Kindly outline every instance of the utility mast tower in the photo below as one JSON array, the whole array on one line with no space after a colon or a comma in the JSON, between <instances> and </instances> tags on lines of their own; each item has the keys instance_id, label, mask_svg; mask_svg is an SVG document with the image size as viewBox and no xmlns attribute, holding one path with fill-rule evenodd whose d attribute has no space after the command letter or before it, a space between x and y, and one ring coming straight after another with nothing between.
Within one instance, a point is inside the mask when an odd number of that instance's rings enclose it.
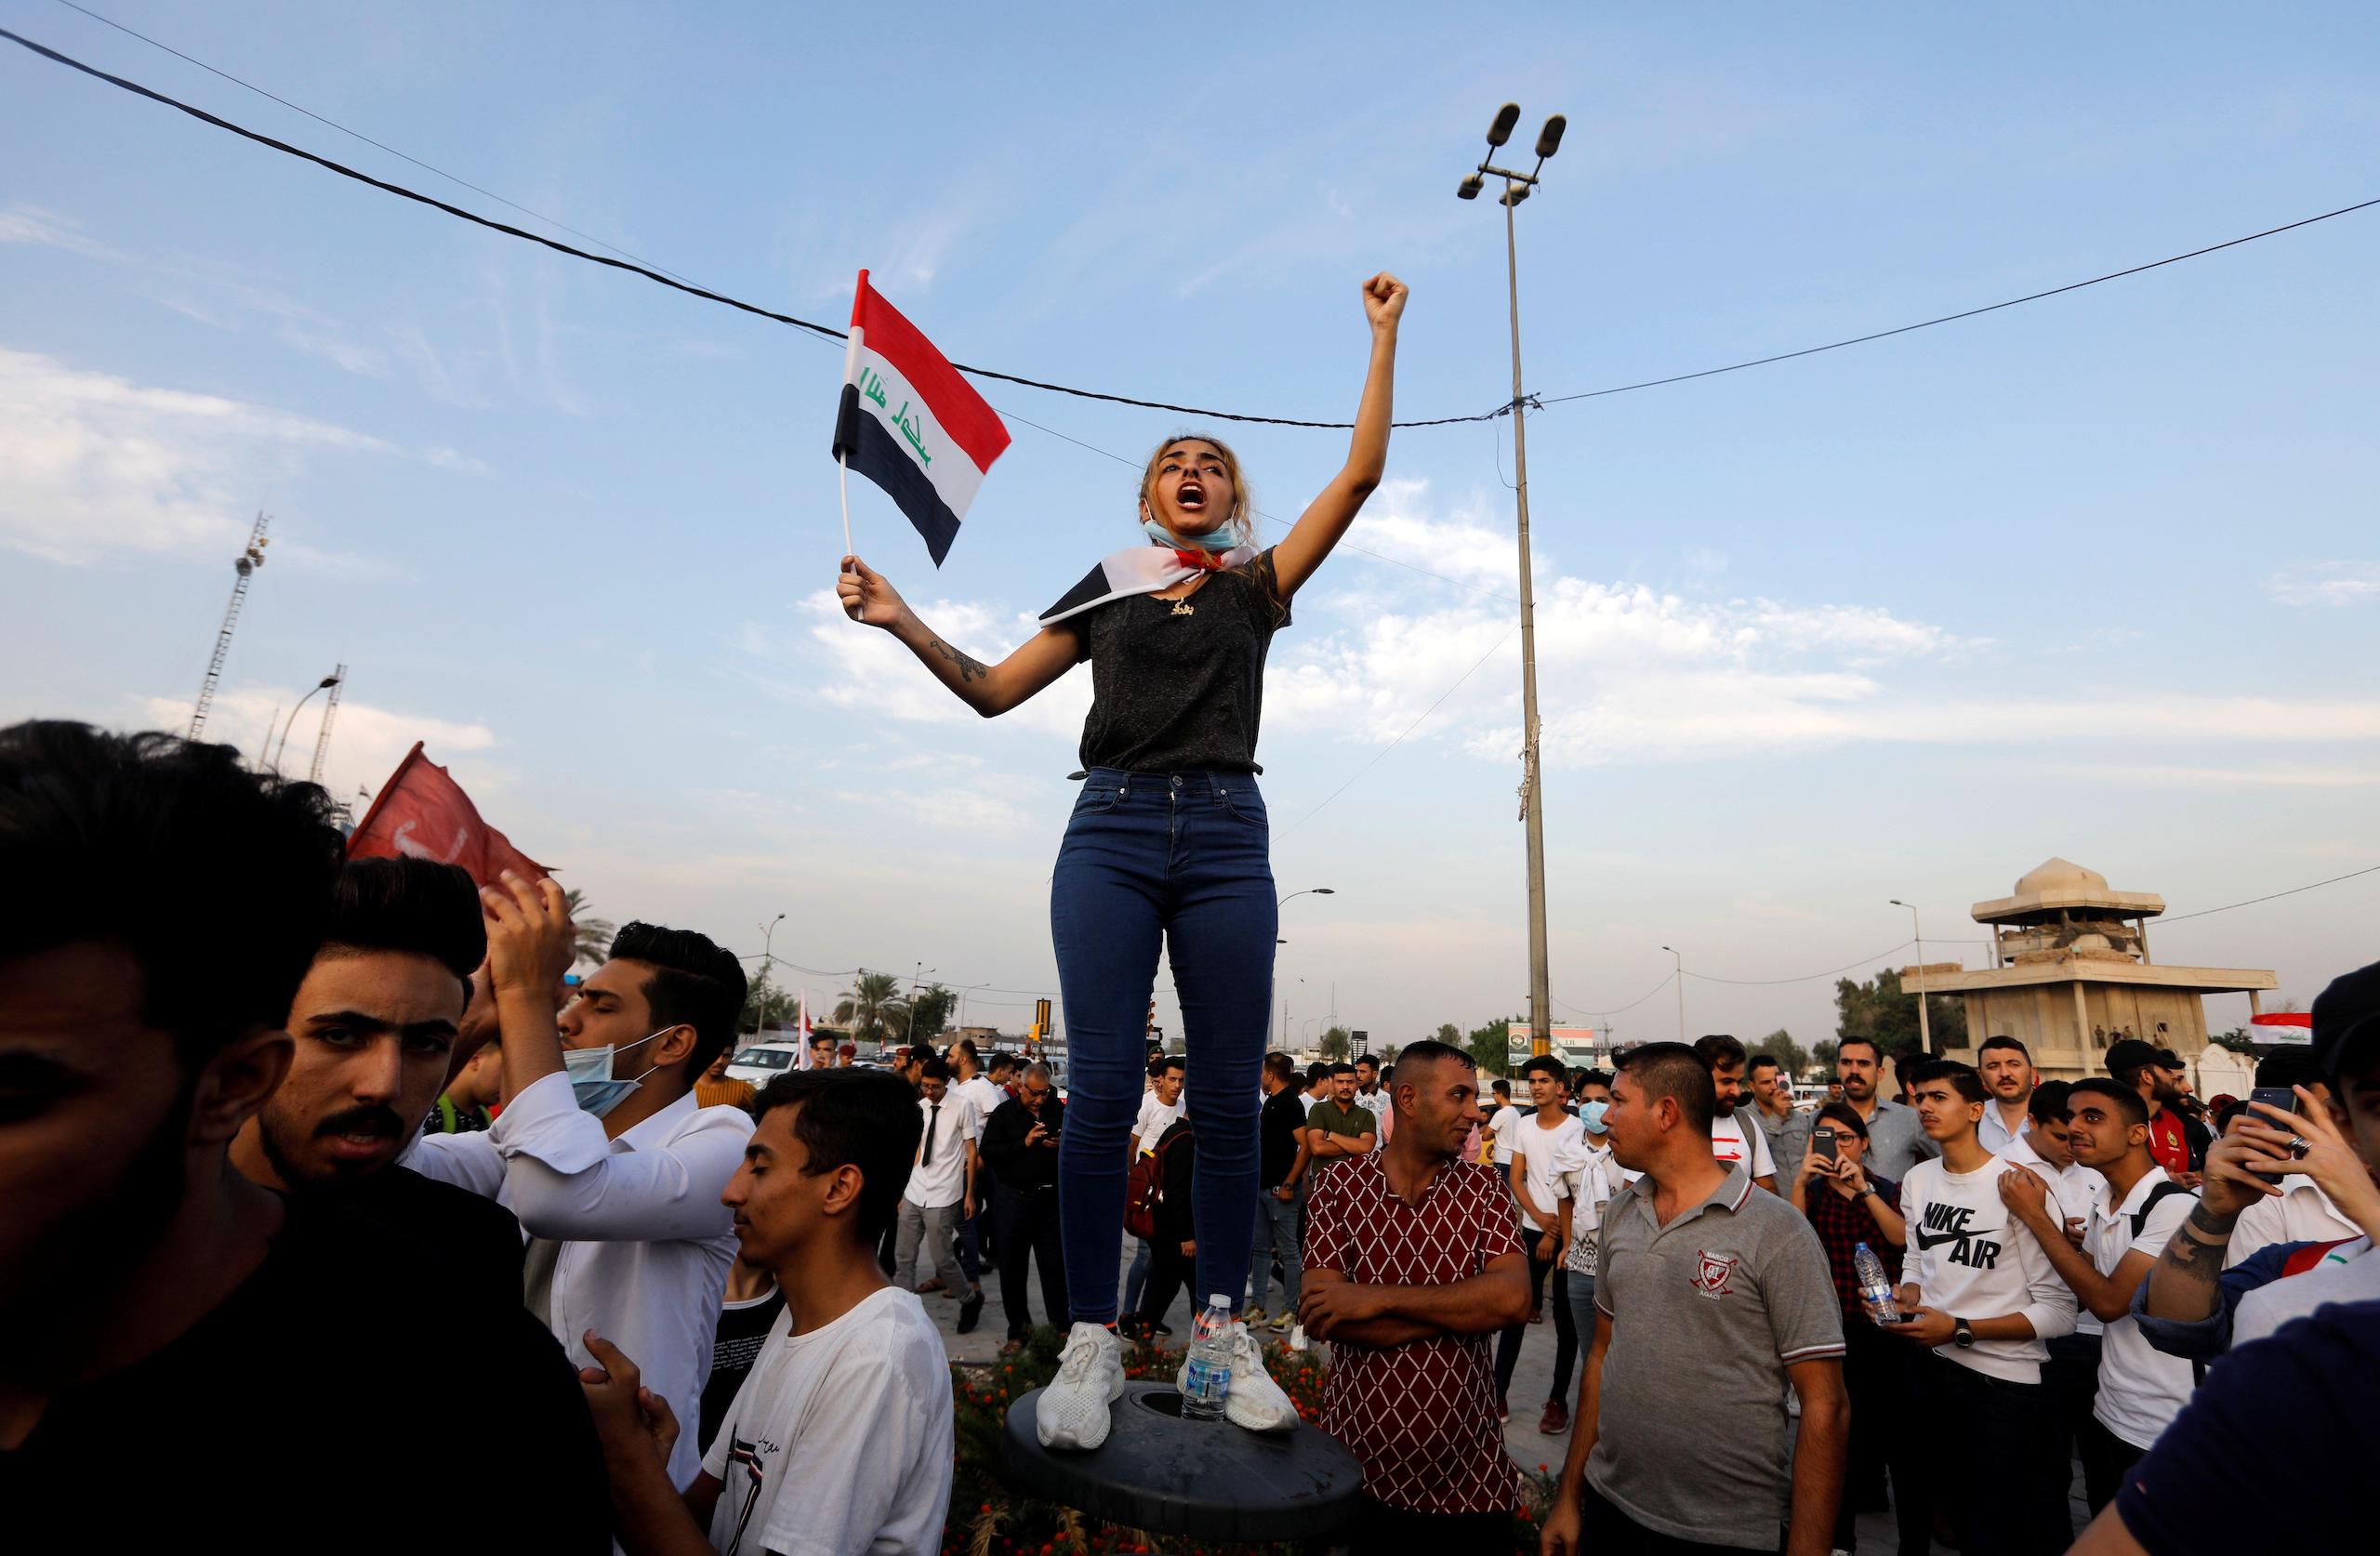
<instances>
[{"instance_id":1,"label":"utility mast tower","mask_svg":"<svg viewBox=\"0 0 2380 1556\"><path fill-rule=\"evenodd\" d=\"M194 740L201 736L252 575L265 560L266 533L271 515L258 511L248 544L234 562L236 579L194 709L187 738Z\"/></svg>"},{"instance_id":2,"label":"utility mast tower","mask_svg":"<svg viewBox=\"0 0 2380 1556\"><path fill-rule=\"evenodd\" d=\"M342 662L335 668L334 680L322 719L309 776L309 783L320 785L336 712L343 691L347 669Z\"/></svg>"}]
</instances>

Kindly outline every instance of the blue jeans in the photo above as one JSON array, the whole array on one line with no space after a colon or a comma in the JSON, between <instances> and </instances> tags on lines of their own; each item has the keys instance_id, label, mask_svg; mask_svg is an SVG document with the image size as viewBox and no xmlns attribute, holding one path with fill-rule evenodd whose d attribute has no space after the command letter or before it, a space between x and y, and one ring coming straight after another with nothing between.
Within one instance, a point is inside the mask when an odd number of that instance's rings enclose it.
<instances>
[{"instance_id":1,"label":"blue jeans","mask_svg":"<svg viewBox=\"0 0 2380 1556\"><path fill-rule=\"evenodd\" d=\"M1250 1265L1258 1164L1259 1074L1267 1034L1277 907L1269 860L1269 822L1253 776L1236 773L1132 774L1101 767L1091 771L1077 800L1052 877L1051 927L1065 1014L1069 1068L1066 1126L1060 1138L1059 1182L1064 1253L1072 1319L1104 1325L1117 1319L1127 1146L1144 1089L1146 1016L1163 943L1183 1016L1187 1108L1195 1141L1194 1233L1198 1250L1194 1301L1221 1291L1237 1307Z\"/></svg>"},{"instance_id":2,"label":"blue jeans","mask_svg":"<svg viewBox=\"0 0 2380 1556\"><path fill-rule=\"evenodd\" d=\"M1276 1255L1282 1267L1282 1305L1278 1312L1294 1313L1299 1302L1302 1280L1302 1225L1305 1190L1301 1182L1293 1198L1284 1203L1269 1190L1260 1192L1253 1228L1254 1244L1251 1261L1251 1304L1256 1309L1266 1310L1272 1263Z\"/></svg>"}]
</instances>

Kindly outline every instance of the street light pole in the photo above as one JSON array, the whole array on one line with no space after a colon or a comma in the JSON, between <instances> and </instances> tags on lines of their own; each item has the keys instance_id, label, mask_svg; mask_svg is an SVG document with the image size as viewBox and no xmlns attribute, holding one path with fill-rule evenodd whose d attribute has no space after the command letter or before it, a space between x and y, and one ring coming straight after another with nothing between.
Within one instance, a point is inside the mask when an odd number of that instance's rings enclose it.
<instances>
[{"instance_id":1,"label":"street light pole","mask_svg":"<svg viewBox=\"0 0 2380 1556\"><path fill-rule=\"evenodd\" d=\"M1475 199L1487 174L1505 180L1500 202L1506 210L1508 300L1512 364L1512 399L1508 407L1514 419L1521 653L1523 662L1524 773L1521 788L1522 819L1525 823L1530 966L1530 1016L1532 1055L1551 1052L1550 980L1545 894L1540 736L1535 658L1533 583L1526 463L1525 410L1517 297L1515 209L1536 186L1544 162L1557 151L1567 121L1558 113L1547 120L1536 143L1537 166L1526 174L1483 163L1458 187L1459 199ZM1499 110L1487 135L1491 155L1507 141L1521 110L1508 102Z\"/></svg>"},{"instance_id":2,"label":"street light pole","mask_svg":"<svg viewBox=\"0 0 2380 1556\"><path fill-rule=\"evenodd\" d=\"M293 709L282 732L269 766L274 773L279 773L281 756L285 750L286 743L298 713L306 704L321 692L336 686L339 683L338 674L324 677L313 689L309 691Z\"/></svg>"},{"instance_id":3,"label":"street light pole","mask_svg":"<svg viewBox=\"0 0 2380 1556\"><path fill-rule=\"evenodd\" d=\"M1682 956L1673 948L1664 944L1661 949L1671 952L1673 958L1673 978L1676 987L1676 999L1678 1013L1678 1041L1685 1044L1686 1028L1685 1009Z\"/></svg>"},{"instance_id":4,"label":"street light pole","mask_svg":"<svg viewBox=\"0 0 2380 1556\"><path fill-rule=\"evenodd\" d=\"M1913 935L1917 955L1919 1013L1922 1048L1928 1057L1935 1055L1931 1046L1926 996L1924 984L1925 971L1925 958L1918 910L1915 905L1897 899L1891 899L1889 904L1907 907L1911 914Z\"/></svg>"}]
</instances>

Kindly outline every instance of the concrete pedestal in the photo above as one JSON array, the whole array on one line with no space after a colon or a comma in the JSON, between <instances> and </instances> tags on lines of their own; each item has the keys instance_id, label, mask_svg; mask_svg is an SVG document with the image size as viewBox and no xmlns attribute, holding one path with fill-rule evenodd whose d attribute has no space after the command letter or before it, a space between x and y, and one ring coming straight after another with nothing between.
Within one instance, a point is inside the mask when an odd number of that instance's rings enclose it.
<instances>
[{"instance_id":1,"label":"concrete pedestal","mask_svg":"<svg viewBox=\"0 0 2380 1556\"><path fill-rule=\"evenodd\" d=\"M1198 1421L1182 1418L1180 1391L1169 1382L1127 1382L1106 1442L1090 1453L1053 1453L1039 1445L1034 1421L1039 1390L1015 1400L1007 1415L1002 1455L1005 1467L1022 1488L1094 1518L1156 1533L1220 1540L1259 1542L1326 1537L1353 1519L1362 1478L1360 1466L1341 1444L1307 1424L1279 1437L1249 1432L1224 1420Z\"/></svg>"}]
</instances>

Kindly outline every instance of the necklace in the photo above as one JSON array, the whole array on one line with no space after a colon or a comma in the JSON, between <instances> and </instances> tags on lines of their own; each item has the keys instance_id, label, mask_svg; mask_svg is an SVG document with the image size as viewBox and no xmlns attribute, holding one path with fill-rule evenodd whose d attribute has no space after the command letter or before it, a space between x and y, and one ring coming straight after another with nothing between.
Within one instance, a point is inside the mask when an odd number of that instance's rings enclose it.
<instances>
[{"instance_id":1,"label":"necklace","mask_svg":"<svg viewBox=\"0 0 2380 1556\"><path fill-rule=\"evenodd\" d=\"M1194 609L1186 599L1173 601L1170 615L1176 617L1186 617L1194 614Z\"/></svg>"}]
</instances>

